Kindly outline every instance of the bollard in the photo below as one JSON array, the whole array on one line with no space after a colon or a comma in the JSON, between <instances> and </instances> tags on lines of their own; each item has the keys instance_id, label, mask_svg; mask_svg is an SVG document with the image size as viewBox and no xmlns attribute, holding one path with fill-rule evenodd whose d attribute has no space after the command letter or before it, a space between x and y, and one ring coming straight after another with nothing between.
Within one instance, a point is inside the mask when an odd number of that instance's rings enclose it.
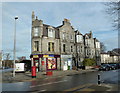
<instances>
[{"instance_id":1,"label":"bollard","mask_svg":"<svg viewBox=\"0 0 120 93\"><path fill-rule=\"evenodd\" d=\"M99 86L101 82L100 81L100 74L98 74L98 84Z\"/></svg>"}]
</instances>

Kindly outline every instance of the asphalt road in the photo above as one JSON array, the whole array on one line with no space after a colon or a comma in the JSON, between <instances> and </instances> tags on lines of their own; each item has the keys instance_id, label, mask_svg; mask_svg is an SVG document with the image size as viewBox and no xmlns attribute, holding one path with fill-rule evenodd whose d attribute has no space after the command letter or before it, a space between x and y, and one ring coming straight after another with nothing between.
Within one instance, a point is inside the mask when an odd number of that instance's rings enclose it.
<instances>
[{"instance_id":1,"label":"asphalt road","mask_svg":"<svg viewBox=\"0 0 120 93\"><path fill-rule=\"evenodd\" d=\"M47 91L61 91L73 88L79 86L81 86L89 84L97 84L98 80L98 74L100 74L101 80L102 83L113 84L118 84L118 71L120 71L120 70L113 70L109 71L100 71L92 72L81 74L71 75L62 77L52 78L48 78L37 80L35 80L30 82L26 82L10 83L3 83L3 91L32 91L33 93Z\"/></svg>"}]
</instances>

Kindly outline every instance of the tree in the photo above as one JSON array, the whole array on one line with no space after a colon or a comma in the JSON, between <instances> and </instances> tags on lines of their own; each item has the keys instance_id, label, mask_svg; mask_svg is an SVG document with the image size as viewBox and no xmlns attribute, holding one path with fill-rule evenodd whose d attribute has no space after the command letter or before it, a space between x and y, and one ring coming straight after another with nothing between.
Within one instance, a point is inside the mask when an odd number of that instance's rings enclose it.
<instances>
[{"instance_id":1,"label":"tree","mask_svg":"<svg viewBox=\"0 0 120 93\"><path fill-rule=\"evenodd\" d=\"M3 55L3 60L4 58L3 65L5 67L7 67L12 65L10 61L11 56L10 53L6 53L4 54Z\"/></svg>"},{"instance_id":2,"label":"tree","mask_svg":"<svg viewBox=\"0 0 120 93\"><path fill-rule=\"evenodd\" d=\"M92 66L96 64L95 60L92 58L86 58L85 60L84 58L83 65L84 66Z\"/></svg>"},{"instance_id":3,"label":"tree","mask_svg":"<svg viewBox=\"0 0 120 93\"><path fill-rule=\"evenodd\" d=\"M106 48L103 42L100 42L101 53L106 51Z\"/></svg>"},{"instance_id":4,"label":"tree","mask_svg":"<svg viewBox=\"0 0 120 93\"><path fill-rule=\"evenodd\" d=\"M105 4L107 7L106 11L107 13L108 14L109 14L111 18L113 23L113 27L117 28L115 29L120 29L120 1L118 2L108 2Z\"/></svg>"}]
</instances>

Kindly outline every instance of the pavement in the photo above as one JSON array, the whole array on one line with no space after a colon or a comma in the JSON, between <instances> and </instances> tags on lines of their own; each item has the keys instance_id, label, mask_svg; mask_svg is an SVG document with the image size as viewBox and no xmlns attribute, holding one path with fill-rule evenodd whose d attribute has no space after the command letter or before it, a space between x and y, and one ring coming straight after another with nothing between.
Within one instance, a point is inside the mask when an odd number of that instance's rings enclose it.
<instances>
[{"instance_id":1,"label":"pavement","mask_svg":"<svg viewBox=\"0 0 120 93\"><path fill-rule=\"evenodd\" d=\"M83 70L79 69L81 70L76 71L78 70L65 70L67 71L58 70L52 71L52 75L47 75L47 72L43 71L44 72L37 72L36 74L36 78L32 78L31 73L32 72L19 73L15 73L15 77L14 78L12 72L8 72L2 73L2 83L9 83L20 82L31 81L37 79L43 79L48 78L61 77L69 75L72 75L85 73L97 71L98 70Z\"/></svg>"},{"instance_id":2,"label":"pavement","mask_svg":"<svg viewBox=\"0 0 120 93\"><path fill-rule=\"evenodd\" d=\"M72 75L74 75L86 73L97 71L96 69L87 70L83 70L79 69L81 70L76 71L78 70L73 70L59 71L61 70L56 71L52 71L52 75L47 75L46 73L48 72L37 72L36 77L37 78L32 78L31 73L31 72L20 73L16 73L15 77L12 76L12 72L7 72L2 74L2 83L8 83L23 82L27 82L39 79L52 78L59 77L63 77L69 75L67 76ZM88 91L85 93L97 93L94 91L102 91L102 93L107 93L104 91L112 91L112 92L114 91L115 93L120 93L120 91L118 92L118 88L119 90L120 86L116 84L105 84L103 83L99 85L97 84L89 84L78 87L80 88L75 88L67 90L64 91L72 91L76 93L80 93L75 91Z\"/></svg>"}]
</instances>

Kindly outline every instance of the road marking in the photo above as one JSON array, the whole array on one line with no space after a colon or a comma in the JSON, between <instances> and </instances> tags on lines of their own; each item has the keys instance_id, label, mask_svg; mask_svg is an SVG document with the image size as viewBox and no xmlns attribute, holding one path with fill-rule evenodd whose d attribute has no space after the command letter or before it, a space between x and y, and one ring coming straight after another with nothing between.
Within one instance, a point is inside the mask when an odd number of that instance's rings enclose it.
<instances>
[{"instance_id":1,"label":"road marking","mask_svg":"<svg viewBox=\"0 0 120 93\"><path fill-rule=\"evenodd\" d=\"M47 83L40 85L30 86L30 88L41 86L49 85L52 84L64 82L69 81L67 80L62 80L64 81L60 81Z\"/></svg>"},{"instance_id":2,"label":"road marking","mask_svg":"<svg viewBox=\"0 0 120 93\"><path fill-rule=\"evenodd\" d=\"M86 88L85 89L79 90L77 91L88 91L86 92L90 91L88 92L95 91L94 89Z\"/></svg>"},{"instance_id":3,"label":"road marking","mask_svg":"<svg viewBox=\"0 0 120 93\"><path fill-rule=\"evenodd\" d=\"M44 89L43 90L32 92L29 93L37 93L46 91L48 90Z\"/></svg>"},{"instance_id":4,"label":"road marking","mask_svg":"<svg viewBox=\"0 0 120 93\"><path fill-rule=\"evenodd\" d=\"M63 91L72 91L79 90L83 88L85 88L91 85L92 84L86 84L78 86L68 89Z\"/></svg>"}]
</instances>

